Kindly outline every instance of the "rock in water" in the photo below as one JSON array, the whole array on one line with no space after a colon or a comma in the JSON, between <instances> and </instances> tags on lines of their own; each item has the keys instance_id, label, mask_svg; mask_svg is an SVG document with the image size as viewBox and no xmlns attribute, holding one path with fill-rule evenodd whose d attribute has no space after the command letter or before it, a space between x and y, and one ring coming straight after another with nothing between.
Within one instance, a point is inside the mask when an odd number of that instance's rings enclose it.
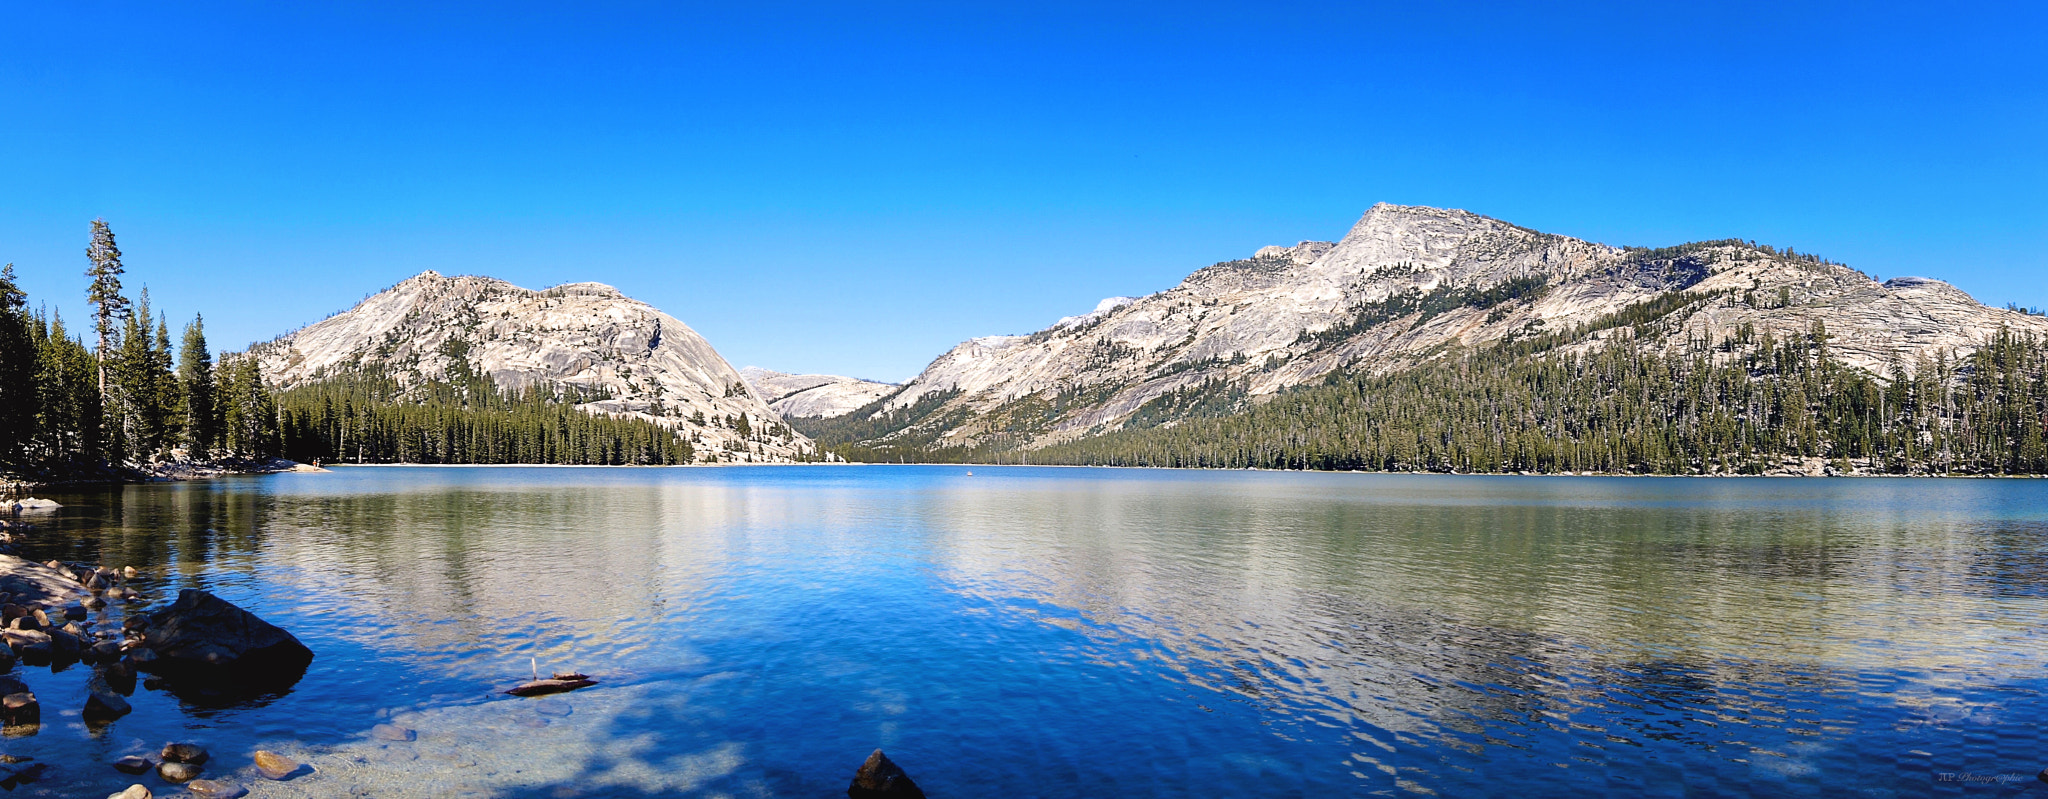
<instances>
[{"instance_id":1,"label":"rock in water","mask_svg":"<svg viewBox=\"0 0 2048 799\"><path fill-rule=\"evenodd\" d=\"M115 720L132 712L132 707L123 697L107 688L107 690L93 690L88 696L83 711L83 718L89 722L109 722Z\"/></svg>"},{"instance_id":2,"label":"rock in water","mask_svg":"<svg viewBox=\"0 0 2048 799\"><path fill-rule=\"evenodd\" d=\"M258 750L254 755L254 761L257 769L265 777L272 780L284 780L301 768L301 764L283 755L266 750Z\"/></svg>"},{"instance_id":3,"label":"rock in water","mask_svg":"<svg viewBox=\"0 0 2048 799\"><path fill-rule=\"evenodd\" d=\"M267 685L296 682L315 655L289 633L228 602L200 589L183 589L172 606L150 615L141 634L156 658L142 665L145 670L167 675L255 681Z\"/></svg>"},{"instance_id":4,"label":"rock in water","mask_svg":"<svg viewBox=\"0 0 2048 799\"><path fill-rule=\"evenodd\" d=\"M854 777L847 792L850 799L924 799L924 795L903 770L886 757L882 750L877 749L866 760Z\"/></svg>"},{"instance_id":5,"label":"rock in water","mask_svg":"<svg viewBox=\"0 0 2048 799\"><path fill-rule=\"evenodd\" d=\"M4 720L6 726L34 725L40 723L40 706L34 694L26 691L9 694L0 699L0 720Z\"/></svg>"},{"instance_id":6,"label":"rock in water","mask_svg":"<svg viewBox=\"0 0 2048 799\"><path fill-rule=\"evenodd\" d=\"M198 777L200 773L200 767L191 763L169 762L163 762L157 768L158 776L167 781L176 784L186 783Z\"/></svg>"},{"instance_id":7,"label":"rock in water","mask_svg":"<svg viewBox=\"0 0 2048 799\"><path fill-rule=\"evenodd\" d=\"M172 743L166 745L160 754L162 760L167 762L184 763L196 766L204 764L209 758L209 753L201 746L191 743Z\"/></svg>"},{"instance_id":8,"label":"rock in water","mask_svg":"<svg viewBox=\"0 0 2048 799\"><path fill-rule=\"evenodd\" d=\"M115 769L127 774L140 774L150 770L154 765L147 759L139 756L129 755L116 760L112 765Z\"/></svg>"},{"instance_id":9,"label":"rock in water","mask_svg":"<svg viewBox=\"0 0 2048 799\"><path fill-rule=\"evenodd\" d=\"M389 741L404 742L416 740L417 734L414 730L390 724L380 724L373 726L371 736L376 739Z\"/></svg>"},{"instance_id":10,"label":"rock in water","mask_svg":"<svg viewBox=\"0 0 2048 799\"><path fill-rule=\"evenodd\" d=\"M153 799L152 793L146 786L139 784L133 784L125 790L109 795L107 799Z\"/></svg>"},{"instance_id":11,"label":"rock in water","mask_svg":"<svg viewBox=\"0 0 2048 799\"><path fill-rule=\"evenodd\" d=\"M248 794L248 790L237 784L207 779L197 779L187 784L186 789L202 799L238 799Z\"/></svg>"}]
</instances>

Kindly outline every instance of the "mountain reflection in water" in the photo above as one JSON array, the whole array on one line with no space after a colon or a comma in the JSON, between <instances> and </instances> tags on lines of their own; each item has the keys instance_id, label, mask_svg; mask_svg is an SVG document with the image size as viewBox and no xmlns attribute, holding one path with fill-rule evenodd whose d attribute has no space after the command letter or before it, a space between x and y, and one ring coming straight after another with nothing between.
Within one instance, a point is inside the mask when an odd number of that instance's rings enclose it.
<instances>
[{"instance_id":1,"label":"mountain reflection in water","mask_svg":"<svg viewBox=\"0 0 2048 799\"><path fill-rule=\"evenodd\" d=\"M371 467L61 495L67 511L33 537L34 556L141 566L153 599L202 586L294 632L320 655L290 694L211 710L138 691L135 712L96 737L61 720L5 749L62 766L25 795L112 792L128 782L103 764L140 742L204 738L230 775L259 747L292 751L318 772L286 783L249 782L254 795L836 795L869 750L881 745L932 795L1325 796L1401 790L1456 795L1945 793L1965 788L1940 774L2032 774L2048 761L2038 739L2048 481L1512 478L975 467L809 467L629 469ZM540 704L496 693L528 675L529 662L598 674L601 685ZM82 675L22 670L47 707L65 706ZM418 728L418 742L388 743L366 736L381 721Z\"/></svg>"}]
</instances>

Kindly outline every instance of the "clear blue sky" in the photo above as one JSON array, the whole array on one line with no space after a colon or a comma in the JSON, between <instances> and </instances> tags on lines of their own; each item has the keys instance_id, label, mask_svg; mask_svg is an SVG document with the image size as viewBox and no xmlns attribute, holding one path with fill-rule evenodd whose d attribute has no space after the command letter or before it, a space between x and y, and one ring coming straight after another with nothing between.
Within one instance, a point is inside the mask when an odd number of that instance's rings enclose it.
<instances>
[{"instance_id":1,"label":"clear blue sky","mask_svg":"<svg viewBox=\"0 0 2048 799\"><path fill-rule=\"evenodd\" d=\"M2048 20L2040 5L1709 4L1687 11L1641 2L1563 12L1544 4L1129 5L1029 3L1005 12L967 3L874 6L599 4L571 12L498 3L457 6L63 2L0 5L0 261L14 261L33 297L81 320L88 220L103 215L119 234L133 289L145 284L177 323L204 311L216 349L231 349L307 324L421 270L492 275L533 287L586 279L610 283L692 324L735 364L903 380L962 338L1031 331L1107 296L1161 291L1192 270L1269 244L1338 236L1374 201L1460 207L1539 229L1615 244L1659 245L1730 236L1795 246L1878 274L1947 278L1988 303L2048 306Z\"/></svg>"}]
</instances>

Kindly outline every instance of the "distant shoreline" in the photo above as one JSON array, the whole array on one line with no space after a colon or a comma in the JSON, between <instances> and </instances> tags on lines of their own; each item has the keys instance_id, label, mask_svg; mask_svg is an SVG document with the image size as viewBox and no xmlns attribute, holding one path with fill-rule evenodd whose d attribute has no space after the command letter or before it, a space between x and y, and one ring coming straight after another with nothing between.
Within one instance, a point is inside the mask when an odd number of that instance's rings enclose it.
<instances>
[{"instance_id":1,"label":"distant shoreline","mask_svg":"<svg viewBox=\"0 0 2048 799\"><path fill-rule=\"evenodd\" d=\"M548 468L575 469L664 469L764 467L945 467L965 470L1013 468L1149 470L1201 472L1255 472L1289 474L1345 474L1399 476L1593 478L1680 478L1849 479L1872 478L1897 479L2045 479L2048 475L1954 474L1687 474L1489 472L1456 472L1280 469L1250 467L1230 468L1056 464L875 463L855 462L822 463L800 462L766 462L758 463L627 464L516 464L346 463L326 464L323 471L333 468Z\"/></svg>"}]
</instances>

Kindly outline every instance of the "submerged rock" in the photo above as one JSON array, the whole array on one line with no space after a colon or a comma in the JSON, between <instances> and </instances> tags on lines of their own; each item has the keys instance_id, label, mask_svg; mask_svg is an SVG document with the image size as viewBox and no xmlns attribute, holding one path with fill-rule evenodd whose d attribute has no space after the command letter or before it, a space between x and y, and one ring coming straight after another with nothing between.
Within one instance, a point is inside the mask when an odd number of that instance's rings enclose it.
<instances>
[{"instance_id":1,"label":"submerged rock","mask_svg":"<svg viewBox=\"0 0 2048 799\"><path fill-rule=\"evenodd\" d=\"M417 739L417 734L414 730L390 724L377 724L371 729L370 733L373 738L380 740L402 742L413 741Z\"/></svg>"},{"instance_id":2,"label":"submerged rock","mask_svg":"<svg viewBox=\"0 0 2048 799\"><path fill-rule=\"evenodd\" d=\"M140 633L154 659L135 658L142 669L168 676L206 678L273 685L295 683L315 655L289 633L224 600L200 589L183 589L172 606L149 615Z\"/></svg>"},{"instance_id":3,"label":"submerged rock","mask_svg":"<svg viewBox=\"0 0 2048 799\"><path fill-rule=\"evenodd\" d=\"M160 778L175 784L180 784L188 782L197 778L201 772L200 767L194 764L177 762L165 762L157 765L157 773Z\"/></svg>"},{"instance_id":4,"label":"submerged rock","mask_svg":"<svg viewBox=\"0 0 2048 799\"><path fill-rule=\"evenodd\" d=\"M197 779L187 784L185 789L202 799L238 799L248 794L248 790L237 784L209 779Z\"/></svg>"},{"instance_id":5,"label":"submerged rock","mask_svg":"<svg viewBox=\"0 0 2048 799\"><path fill-rule=\"evenodd\" d=\"M254 755L255 766L262 775L271 780L284 780L301 769L301 764L286 756L266 750L258 750Z\"/></svg>"},{"instance_id":6,"label":"submerged rock","mask_svg":"<svg viewBox=\"0 0 2048 799\"><path fill-rule=\"evenodd\" d=\"M867 759L856 773L847 791L850 799L924 799L924 794L900 767L887 758L881 749L876 749Z\"/></svg>"}]
</instances>

